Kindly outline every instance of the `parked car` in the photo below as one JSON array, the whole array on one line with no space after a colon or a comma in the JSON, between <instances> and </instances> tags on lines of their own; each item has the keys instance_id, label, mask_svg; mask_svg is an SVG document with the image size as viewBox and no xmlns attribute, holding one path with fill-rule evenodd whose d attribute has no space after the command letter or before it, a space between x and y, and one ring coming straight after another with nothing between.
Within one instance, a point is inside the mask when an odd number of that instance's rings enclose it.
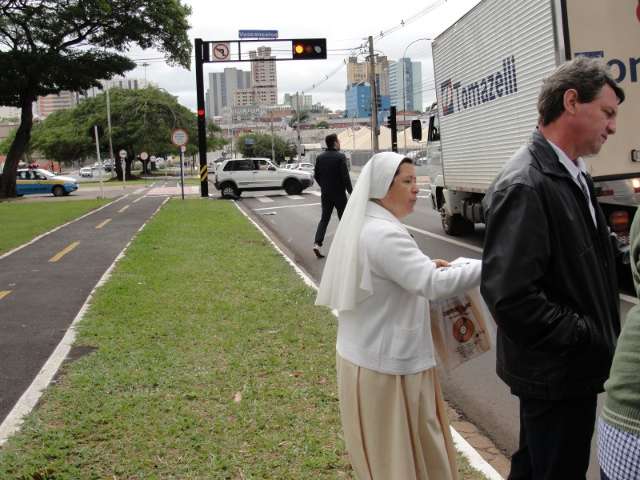
<instances>
[{"instance_id":1,"label":"parked car","mask_svg":"<svg viewBox=\"0 0 640 480\"><path fill-rule=\"evenodd\" d=\"M309 172L288 169L278 168L266 158L246 158L242 159L232 159L226 160L216 169L214 186L221 192L223 197L239 197L243 191L278 190L283 188L287 194L291 195L300 193L314 183L313 177Z\"/></svg>"},{"instance_id":2,"label":"parked car","mask_svg":"<svg viewBox=\"0 0 640 480\"><path fill-rule=\"evenodd\" d=\"M296 170L300 170L304 171L313 172L314 170L314 165L310 163L299 163L296 168Z\"/></svg>"},{"instance_id":3,"label":"parked car","mask_svg":"<svg viewBox=\"0 0 640 480\"><path fill-rule=\"evenodd\" d=\"M78 189L78 183L74 178L60 175L56 175L46 170L38 168L39 169L18 169L16 180L16 192L18 196L33 194L43 194L50 193L56 196L67 195Z\"/></svg>"},{"instance_id":4,"label":"parked car","mask_svg":"<svg viewBox=\"0 0 640 480\"><path fill-rule=\"evenodd\" d=\"M93 177L93 171L92 167L82 167L79 172L81 177Z\"/></svg>"}]
</instances>

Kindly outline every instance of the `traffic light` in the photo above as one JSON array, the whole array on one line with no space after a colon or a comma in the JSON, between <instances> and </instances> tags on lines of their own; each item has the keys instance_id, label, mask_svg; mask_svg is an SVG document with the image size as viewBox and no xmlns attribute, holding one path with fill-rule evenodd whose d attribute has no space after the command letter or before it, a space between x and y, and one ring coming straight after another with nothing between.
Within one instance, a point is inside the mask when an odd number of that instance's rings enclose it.
<instances>
[{"instance_id":1,"label":"traffic light","mask_svg":"<svg viewBox=\"0 0 640 480\"><path fill-rule=\"evenodd\" d=\"M326 43L326 39L322 38L316 38L314 39L296 39L292 40L292 59L296 60L313 59L327 59Z\"/></svg>"},{"instance_id":2,"label":"traffic light","mask_svg":"<svg viewBox=\"0 0 640 480\"><path fill-rule=\"evenodd\" d=\"M392 151L397 152L397 130L396 111L396 107L391 105L389 115L387 118L387 126L391 131L391 135Z\"/></svg>"}]
</instances>

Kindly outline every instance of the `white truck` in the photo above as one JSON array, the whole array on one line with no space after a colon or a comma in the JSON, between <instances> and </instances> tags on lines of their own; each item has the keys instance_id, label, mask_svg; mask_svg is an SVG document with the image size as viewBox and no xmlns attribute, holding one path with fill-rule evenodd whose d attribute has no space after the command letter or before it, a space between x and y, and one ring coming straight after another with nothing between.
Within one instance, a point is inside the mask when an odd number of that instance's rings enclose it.
<instances>
[{"instance_id":1,"label":"white truck","mask_svg":"<svg viewBox=\"0 0 640 480\"><path fill-rule=\"evenodd\" d=\"M436 38L432 44L437 102L429 121L428 142L441 142L442 175L434 176L431 187L433 208L440 211L445 232L452 235L462 235L473 230L475 223L485 223L481 201L489 185L513 153L528 140L537 123L537 98L543 79L560 63L577 55L601 57L610 65L612 74L626 92L626 99L619 109L616 134L610 137L598 156L585 159L596 186L597 195L612 229L622 240L621 249L628 240L628 226L640 201L640 83L640 0L484 0Z\"/></svg>"}]
</instances>

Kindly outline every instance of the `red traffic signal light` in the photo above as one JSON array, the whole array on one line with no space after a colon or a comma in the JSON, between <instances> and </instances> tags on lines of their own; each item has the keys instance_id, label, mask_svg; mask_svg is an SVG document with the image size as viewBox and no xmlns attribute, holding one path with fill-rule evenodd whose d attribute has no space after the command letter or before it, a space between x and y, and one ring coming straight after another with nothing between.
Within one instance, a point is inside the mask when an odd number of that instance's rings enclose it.
<instances>
[{"instance_id":1,"label":"red traffic signal light","mask_svg":"<svg viewBox=\"0 0 640 480\"><path fill-rule=\"evenodd\" d=\"M292 40L292 59L296 60L311 59L327 59L326 43L326 39L322 38L318 38L316 39L296 39Z\"/></svg>"}]
</instances>

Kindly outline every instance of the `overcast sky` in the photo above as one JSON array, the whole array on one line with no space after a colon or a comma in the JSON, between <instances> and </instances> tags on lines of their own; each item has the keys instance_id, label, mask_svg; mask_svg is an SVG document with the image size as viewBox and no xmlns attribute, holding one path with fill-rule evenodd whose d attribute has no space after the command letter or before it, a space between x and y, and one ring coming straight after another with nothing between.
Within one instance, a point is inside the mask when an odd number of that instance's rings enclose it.
<instances>
[{"instance_id":1,"label":"overcast sky","mask_svg":"<svg viewBox=\"0 0 640 480\"><path fill-rule=\"evenodd\" d=\"M323 2L245 0L235 1L185 0L192 7L190 39L201 38L206 41L238 39L238 31L255 29L278 30L280 38L326 38L329 54L327 60L283 61L277 63L278 83L278 100L281 104L284 94L302 91L313 96L313 103L319 102L332 109L344 109L344 92L346 85L346 68L344 61L350 50L364 43L369 35L374 36L374 50L392 60L401 58L406 48L406 57L422 62L424 106L434 98L430 42L419 40L407 47L413 41L422 38L433 38L471 9L480 0L432 0L399 3L375 0L366 2L327 0ZM158 52L133 50L128 55L141 65L146 58L147 68L140 66L127 75L141 78L145 78L179 97L180 102L192 110L196 108L195 74L193 64L191 71L167 66ZM204 65L205 79L207 72L221 71L226 67L234 67L249 71L251 63L209 63ZM283 42L281 48L290 46ZM386 32L383 38L375 39Z\"/></svg>"}]
</instances>

